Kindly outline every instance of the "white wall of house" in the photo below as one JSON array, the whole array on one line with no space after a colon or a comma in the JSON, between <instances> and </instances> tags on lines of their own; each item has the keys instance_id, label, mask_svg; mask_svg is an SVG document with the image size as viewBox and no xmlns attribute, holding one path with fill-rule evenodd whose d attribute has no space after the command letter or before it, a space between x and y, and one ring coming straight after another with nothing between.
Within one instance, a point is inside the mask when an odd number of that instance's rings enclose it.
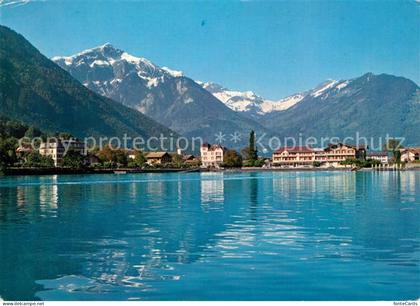
<instances>
[{"instance_id":1,"label":"white wall of house","mask_svg":"<svg viewBox=\"0 0 420 306\"><path fill-rule=\"evenodd\" d=\"M212 146L208 147L209 146L202 146L200 152L201 153L201 157L202 167L218 167L223 163L224 159L224 151L222 147L216 147L216 148Z\"/></svg>"}]
</instances>

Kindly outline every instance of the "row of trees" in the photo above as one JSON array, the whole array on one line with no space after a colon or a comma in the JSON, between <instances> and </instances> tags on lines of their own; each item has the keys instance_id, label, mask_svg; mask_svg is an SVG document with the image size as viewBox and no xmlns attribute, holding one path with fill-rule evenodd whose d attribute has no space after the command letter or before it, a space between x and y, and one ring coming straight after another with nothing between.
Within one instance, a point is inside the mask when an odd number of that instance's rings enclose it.
<instances>
[{"instance_id":1,"label":"row of trees","mask_svg":"<svg viewBox=\"0 0 420 306\"><path fill-rule=\"evenodd\" d=\"M26 125L14 120L11 120L3 116L0 116L0 174L8 167L13 165L19 161L18 157L16 154L16 149L18 146L18 140L23 137L38 137L42 135L41 131L40 131L34 127Z\"/></svg>"},{"instance_id":2,"label":"row of trees","mask_svg":"<svg viewBox=\"0 0 420 306\"><path fill-rule=\"evenodd\" d=\"M135 151L134 159L128 157L127 151L120 149L114 149L110 147L106 147L101 150L96 149L90 152L94 155L99 158L99 163L96 167L111 168L123 167L134 168L139 168L152 167L147 164L146 157L143 152L139 151ZM165 164L158 164L151 166L154 168L162 167L171 168L184 168L195 167L199 166L199 163L185 163L182 155L176 154L171 154L172 162Z\"/></svg>"},{"instance_id":3,"label":"row of trees","mask_svg":"<svg viewBox=\"0 0 420 306\"><path fill-rule=\"evenodd\" d=\"M39 142L45 140L49 137L54 137L62 139L69 139L73 136L68 133L56 133L48 134L44 133L37 128L36 127L27 125L15 120L12 120L4 116L0 116L0 173L4 172L6 168L13 166L22 167L47 168L54 167L54 160L50 157L41 155L35 151L17 156L16 151L19 144L19 139L25 138L32 139L36 137L40 138ZM70 152L69 153L62 162L66 165L73 167L79 167L83 161L77 154Z\"/></svg>"},{"instance_id":4,"label":"row of trees","mask_svg":"<svg viewBox=\"0 0 420 306\"><path fill-rule=\"evenodd\" d=\"M381 162L377 160L371 159L363 160L353 158L349 159L348 159L340 163L343 165L346 165L353 166L361 168L370 168L377 165L381 164Z\"/></svg>"}]
</instances>

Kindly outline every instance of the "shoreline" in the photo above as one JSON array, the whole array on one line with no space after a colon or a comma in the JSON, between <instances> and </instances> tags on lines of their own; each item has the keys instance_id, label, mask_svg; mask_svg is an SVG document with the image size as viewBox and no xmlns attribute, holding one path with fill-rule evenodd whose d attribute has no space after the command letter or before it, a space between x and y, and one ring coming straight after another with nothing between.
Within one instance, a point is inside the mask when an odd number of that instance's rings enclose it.
<instances>
[{"instance_id":1,"label":"shoreline","mask_svg":"<svg viewBox=\"0 0 420 306\"><path fill-rule=\"evenodd\" d=\"M110 169L77 169L55 168L35 168L31 169L27 168L10 168L5 170L3 176L21 176L52 175L73 175L106 174L114 174L118 175L127 174L158 173L191 173L195 172L212 173L235 173L258 172L337 172L387 172L410 171L420 171L420 166L415 167L410 167L403 169L385 169L363 168L359 169L349 168L267 168L249 167L226 169L207 169L203 168L183 169L170 168L160 169L134 169L130 168Z\"/></svg>"}]
</instances>

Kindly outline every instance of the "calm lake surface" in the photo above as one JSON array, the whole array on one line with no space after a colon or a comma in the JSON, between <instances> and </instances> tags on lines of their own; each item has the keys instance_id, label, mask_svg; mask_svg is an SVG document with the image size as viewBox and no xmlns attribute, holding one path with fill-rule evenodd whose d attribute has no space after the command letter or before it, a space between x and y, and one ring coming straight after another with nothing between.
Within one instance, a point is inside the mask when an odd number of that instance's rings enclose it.
<instances>
[{"instance_id":1,"label":"calm lake surface","mask_svg":"<svg viewBox=\"0 0 420 306\"><path fill-rule=\"evenodd\" d=\"M7 300L250 300L396 300L416 299L420 297L420 171L376 173L330 172L215 173L52 176L0 178L0 296Z\"/></svg>"}]
</instances>

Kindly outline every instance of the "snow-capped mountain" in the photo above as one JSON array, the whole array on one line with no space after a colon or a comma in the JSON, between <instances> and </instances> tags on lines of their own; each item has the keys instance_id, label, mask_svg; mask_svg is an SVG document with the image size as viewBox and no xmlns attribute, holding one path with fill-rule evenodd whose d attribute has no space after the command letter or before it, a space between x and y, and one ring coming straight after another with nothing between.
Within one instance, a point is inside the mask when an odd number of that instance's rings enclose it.
<instances>
[{"instance_id":1,"label":"snow-capped mountain","mask_svg":"<svg viewBox=\"0 0 420 306\"><path fill-rule=\"evenodd\" d=\"M177 132L186 136L201 136L207 141L214 141L215 135L221 132L227 134L237 132L247 135L251 129L267 134L271 133L255 121L232 110L193 80L187 77L181 72L170 69L166 67L161 67L142 57L136 57L114 47L110 43L95 48L86 50L71 56L56 56L51 59L74 77L84 85L95 92L138 110Z\"/></svg>"},{"instance_id":2,"label":"snow-capped mountain","mask_svg":"<svg viewBox=\"0 0 420 306\"><path fill-rule=\"evenodd\" d=\"M345 136L357 132L367 136L383 136L387 133L394 136L405 135L409 141L415 143L418 138L417 127L420 123L418 96L420 92L417 85L411 81L400 77L368 73L360 77L349 80L328 80L314 88L276 101L266 99L250 91L243 92L228 89L215 83L196 82L179 72L159 66L144 58L133 56L124 51L107 44L67 57L53 57L54 61L87 87L100 94L138 110L182 135L200 137L210 142L215 141L215 135L220 133L227 135L237 132L244 136L252 129L259 134L273 135L274 130L277 136L296 136L303 135L320 137L331 136ZM246 144L246 137L242 137L242 143L225 143L225 145L238 148Z\"/></svg>"},{"instance_id":3,"label":"snow-capped mountain","mask_svg":"<svg viewBox=\"0 0 420 306\"><path fill-rule=\"evenodd\" d=\"M155 87L164 82L166 78L180 77L184 74L180 71L172 70L166 67L160 67L145 58L133 56L122 50L113 47L109 42L103 45L95 48L85 50L77 54L68 57L62 56L53 57L52 60L78 78L83 80L83 85L106 96L112 95L114 88L126 78L137 76L144 85L149 88Z\"/></svg>"},{"instance_id":4,"label":"snow-capped mountain","mask_svg":"<svg viewBox=\"0 0 420 306\"><path fill-rule=\"evenodd\" d=\"M88 88L147 114L150 108L150 91L154 91L164 83L184 76L183 72L164 67L160 67L145 58L133 56L122 50L116 48L107 43L101 46L83 51L71 56L56 56L51 59L68 71ZM342 81L328 80L311 90L295 94L276 101L263 98L251 91L240 91L228 89L216 83L195 81L199 85L232 110L252 118L257 118L269 113L283 111L292 107L303 100L307 96L311 95L317 97L333 89L339 90L345 87L349 81ZM189 104L193 99L187 96L183 102ZM178 90L183 91L178 85Z\"/></svg>"},{"instance_id":5,"label":"snow-capped mountain","mask_svg":"<svg viewBox=\"0 0 420 306\"><path fill-rule=\"evenodd\" d=\"M212 94L230 108L235 111L244 113L253 117L259 117L274 112L284 111L292 107L303 100L305 97L310 96L316 97L321 96L334 89L338 91L346 87L350 81L342 81L328 80L311 90L286 97L279 100L272 100L266 99L258 95L251 91L238 91L225 88L218 84L210 82L205 82L197 81L201 86Z\"/></svg>"}]
</instances>

